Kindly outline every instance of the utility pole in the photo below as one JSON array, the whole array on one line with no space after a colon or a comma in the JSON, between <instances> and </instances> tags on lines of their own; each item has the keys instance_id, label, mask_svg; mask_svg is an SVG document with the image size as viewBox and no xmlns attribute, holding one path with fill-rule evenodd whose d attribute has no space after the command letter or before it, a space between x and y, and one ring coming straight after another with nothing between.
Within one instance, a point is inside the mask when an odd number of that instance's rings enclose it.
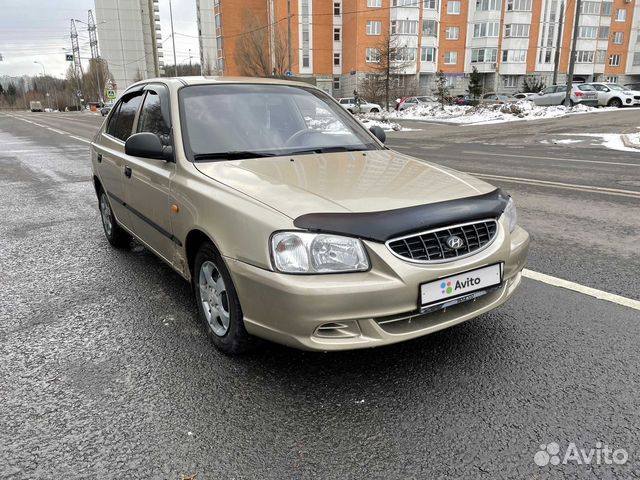
<instances>
[{"instance_id":1,"label":"utility pole","mask_svg":"<svg viewBox=\"0 0 640 480\"><path fill-rule=\"evenodd\" d=\"M154 4L153 0L148 0L149 18L151 35L152 37L152 45L154 65L154 77L160 77L159 61L157 39L155 27L156 25L155 15Z\"/></svg>"},{"instance_id":2,"label":"utility pole","mask_svg":"<svg viewBox=\"0 0 640 480\"><path fill-rule=\"evenodd\" d=\"M178 68L176 55L175 38L172 10L172 4L171 0L169 0L170 17L171 27L171 32L173 47L174 66L175 70L175 75L177 78L178 74Z\"/></svg>"},{"instance_id":3,"label":"utility pole","mask_svg":"<svg viewBox=\"0 0 640 480\"><path fill-rule=\"evenodd\" d=\"M88 19L87 26L89 35L92 59L96 78L97 86L98 101L103 105L104 101L102 95L102 89L100 79L100 61L98 47L98 43L96 31L96 26L93 15L92 10L88 10Z\"/></svg>"},{"instance_id":4,"label":"utility pole","mask_svg":"<svg viewBox=\"0 0 640 480\"><path fill-rule=\"evenodd\" d=\"M192 61L191 50L190 48L188 49L189 55L189 75L193 75L192 70Z\"/></svg>"},{"instance_id":5,"label":"utility pole","mask_svg":"<svg viewBox=\"0 0 640 480\"><path fill-rule=\"evenodd\" d=\"M566 89L565 106L569 108L571 101L570 97L573 83L573 77L575 62L577 39L579 31L579 23L581 6L582 0L576 0L576 7L575 12L572 45L570 53L569 70L566 85Z\"/></svg>"},{"instance_id":6,"label":"utility pole","mask_svg":"<svg viewBox=\"0 0 640 480\"><path fill-rule=\"evenodd\" d=\"M559 21L557 34L555 54L554 57L554 67L553 80L552 84L557 86L557 80L559 68L560 57L560 53L562 34L564 15L565 6L564 2L561 2L560 6Z\"/></svg>"},{"instance_id":7,"label":"utility pole","mask_svg":"<svg viewBox=\"0 0 640 480\"><path fill-rule=\"evenodd\" d=\"M292 38L291 17L292 19L291 10L291 0L287 0L287 4L288 34L288 71L291 76L292 74Z\"/></svg>"}]
</instances>

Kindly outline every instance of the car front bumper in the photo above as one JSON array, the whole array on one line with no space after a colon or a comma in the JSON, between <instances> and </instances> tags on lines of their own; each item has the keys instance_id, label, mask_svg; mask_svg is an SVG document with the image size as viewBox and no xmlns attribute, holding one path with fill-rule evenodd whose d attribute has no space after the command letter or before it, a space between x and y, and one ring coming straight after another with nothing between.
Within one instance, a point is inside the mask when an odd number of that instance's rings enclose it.
<instances>
[{"instance_id":1,"label":"car front bumper","mask_svg":"<svg viewBox=\"0 0 640 480\"><path fill-rule=\"evenodd\" d=\"M505 220L501 219L497 237L489 247L475 255L456 261L439 264L416 264L404 261L392 255L384 244L365 242L373 265L370 271L361 273L317 275L288 275L262 269L237 260L226 258L243 310L245 326L249 333L279 343L306 350L330 351L372 347L396 343L425 335L457 324L492 310L506 301L519 285L528 250L529 234L518 226L510 235ZM425 314L420 313L418 298L421 284L496 263L503 263L503 282L499 287L474 300ZM342 324L346 328L329 331L329 336L318 328L334 323Z\"/></svg>"}]
</instances>

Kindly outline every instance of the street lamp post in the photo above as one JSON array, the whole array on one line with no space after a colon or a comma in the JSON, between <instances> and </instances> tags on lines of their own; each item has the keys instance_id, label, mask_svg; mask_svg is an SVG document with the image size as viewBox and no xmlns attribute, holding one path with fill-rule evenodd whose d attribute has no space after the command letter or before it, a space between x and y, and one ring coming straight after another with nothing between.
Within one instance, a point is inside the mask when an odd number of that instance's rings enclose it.
<instances>
[{"instance_id":1,"label":"street lamp post","mask_svg":"<svg viewBox=\"0 0 640 480\"><path fill-rule=\"evenodd\" d=\"M48 83L46 77L46 71L45 66L42 62L38 61L34 61L35 64L39 64L42 68L43 72L43 78L45 83L46 95L49 109L51 110L51 101L49 91Z\"/></svg>"}]
</instances>

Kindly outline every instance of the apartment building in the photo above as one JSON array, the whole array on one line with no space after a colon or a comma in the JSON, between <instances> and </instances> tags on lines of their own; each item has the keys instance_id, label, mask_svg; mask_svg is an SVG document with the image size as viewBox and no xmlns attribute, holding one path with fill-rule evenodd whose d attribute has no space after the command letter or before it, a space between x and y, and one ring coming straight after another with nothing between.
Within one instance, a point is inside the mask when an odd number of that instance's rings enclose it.
<instances>
[{"instance_id":1,"label":"apartment building","mask_svg":"<svg viewBox=\"0 0 640 480\"><path fill-rule=\"evenodd\" d=\"M161 32L158 0L95 0L97 23L104 22L98 26L97 31L101 56L106 62L120 93L137 80L156 77L163 73L163 55L161 41Z\"/></svg>"},{"instance_id":2,"label":"apartment building","mask_svg":"<svg viewBox=\"0 0 640 480\"><path fill-rule=\"evenodd\" d=\"M320 87L336 96L350 96L376 68L384 42L392 41L397 48L397 61L403 63L396 80L425 95L433 90L436 72L443 71L453 92L462 94L468 85L469 75L474 67L481 73L485 91L514 92L521 89L525 76L541 77L547 85L551 83L557 61L559 82L566 82L577 0L198 0L201 59L211 58L221 74L240 75L237 60L237 40L247 33L248 17L253 16L270 37L270 50L274 49L274 37L289 32L289 11L291 16L291 72L293 76L314 77ZM637 0L583 0L577 37L574 80L608 80L622 83L640 79L639 6Z\"/></svg>"}]
</instances>

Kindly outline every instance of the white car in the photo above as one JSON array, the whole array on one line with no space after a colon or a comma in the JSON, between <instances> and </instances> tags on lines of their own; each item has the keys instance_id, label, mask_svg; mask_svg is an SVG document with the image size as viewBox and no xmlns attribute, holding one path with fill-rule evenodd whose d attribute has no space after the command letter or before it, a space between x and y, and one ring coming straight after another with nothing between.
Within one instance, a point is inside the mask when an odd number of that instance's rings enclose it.
<instances>
[{"instance_id":1,"label":"white car","mask_svg":"<svg viewBox=\"0 0 640 480\"><path fill-rule=\"evenodd\" d=\"M513 97L518 100L531 100L531 96L532 97L536 95L536 93L522 92L521 92L514 94Z\"/></svg>"},{"instance_id":2,"label":"white car","mask_svg":"<svg viewBox=\"0 0 640 480\"><path fill-rule=\"evenodd\" d=\"M598 98L598 105L601 106L615 107L619 108L625 106L640 105L640 92L631 90L620 85L613 83L593 82L588 85L592 85L597 92Z\"/></svg>"},{"instance_id":3,"label":"white car","mask_svg":"<svg viewBox=\"0 0 640 480\"><path fill-rule=\"evenodd\" d=\"M566 85L553 85L544 89L536 95L528 98L537 105L542 106L563 105L566 97ZM571 89L570 102L572 106L576 104L582 104L595 107L598 103L598 93L593 86L586 84L573 84Z\"/></svg>"},{"instance_id":4,"label":"white car","mask_svg":"<svg viewBox=\"0 0 640 480\"><path fill-rule=\"evenodd\" d=\"M341 98L337 101L347 110L352 113L376 113L382 111L380 105L368 102L364 100L360 99L358 105L354 97L349 97L347 98Z\"/></svg>"}]
</instances>

